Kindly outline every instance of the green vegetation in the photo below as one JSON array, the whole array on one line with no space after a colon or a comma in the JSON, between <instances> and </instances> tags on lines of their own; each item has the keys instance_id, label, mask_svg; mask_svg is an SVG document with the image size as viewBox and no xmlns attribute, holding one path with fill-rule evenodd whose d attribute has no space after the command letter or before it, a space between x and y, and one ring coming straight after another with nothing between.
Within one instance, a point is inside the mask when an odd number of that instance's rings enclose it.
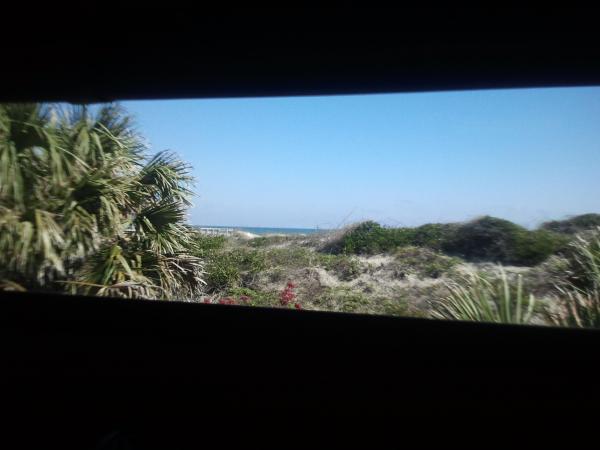
<instances>
[{"instance_id":1,"label":"green vegetation","mask_svg":"<svg viewBox=\"0 0 600 450\"><path fill-rule=\"evenodd\" d=\"M600 228L586 236L582 235L577 235L575 239L568 247L568 251L564 252L564 259L566 263L566 278L569 285L579 289L592 290L600 286Z\"/></svg>"},{"instance_id":2,"label":"green vegetation","mask_svg":"<svg viewBox=\"0 0 600 450\"><path fill-rule=\"evenodd\" d=\"M209 253L205 255L206 267L207 272L206 277L207 290L210 292L220 292L239 287L244 279L252 278L267 268L267 263L263 253L258 251L242 248Z\"/></svg>"},{"instance_id":3,"label":"green vegetation","mask_svg":"<svg viewBox=\"0 0 600 450\"><path fill-rule=\"evenodd\" d=\"M311 238L268 236L240 242L220 237L202 237L198 239L196 255L205 258L207 291L224 298L245 298L243 305L280 307L279 292L291 279L299 285L298 298L303 308L345 312L410 316L426 316L456 320L487 321L501 323L547 323L569 326L600 326L600 305L597 286L600 278L600 241L597 233L578 236L567 246L567 237L543 229L530 231L509 222L488 217L463 224L431 224L420 227L392 229L370 222L351 228L333 242L321 246ZM532 271L524 266L527 285L521 274L508 274L502 266L490 271L485 262L498 260L534 264L554 252L559 252ZM456 254L460 252L475 262L465 277L465 261L449 254ZM542 300L536 300L531 287L539 288L540 282L544 288ZM399 289L390 289L392 283L407 283ZM359 256L339 250L344 248L357 252ZM538 273L539 281L532 280L530 274Z\"/></svg>"},{"instance_id":4,"label":"green vegetation","mask_svg":"<svg viewBox=\"0 0 600 450\"><path fill-rule=\"evenodd\" d=\"M407 302L401 298L391 298L379 297L373 298L362 293L353 290L347 287L326 288L319 296L314 299L314 305L319 309L323 309L331 311L359 313L378 314L395 315L406 316L411 315Z\"/></svg>"},{"instance_id":5,"label":"green vegetation","mask_svg":"<svg viewBox=\"0 0 600 450\"><path fill-rule=\"evenodd\" d=\"M391 251L398 248L409 246L425 247L473 261L488 261L506 264L525 265L534 265L544 260L550 255L563 248L568 241L567 237L545 230L530 231L509 221L487 216L464 224L428 224L413 228L387 228L371 221L362 223L350 229L337 241L330 244L325 250L335 253L372 255Z\"/></svg>"},{"instance_id":6,"label":"green vegetation","mask_svg":"<svg viewBox=\"0 0 600 450\"><path fill-rule=\"evenodd\" d=\"M388 230L372 220L358 224L350 229L338 240L331 243L323 250L336 254L340 253L349 254L372 254L379 253L392 249L396 244Z\"/></svg>"},{"instance_id":7,"label":"green vegetation","mask_svg":"<svg viewBox=\"0 0 600 450\"><path fill-rule=\"evenodd\" d=\"M225 236L210 236L198 234L195 240L195 254L200 257L207 257L223 249L226 243L226 239Z\"/></svg>"},{"instance_id":8,"label":"green vegetation","mask_svg":"<svg viewBox=\"0 0 600 450\"><path fill-rule=\"evenodd\" d=\"M597 288L590 291L573 288L571 289L561 289L557 304L554 309L548 307L547 316L550 323L558 326L571 327L594 328L600 328L600 293Z\"/></svg>"},{"instance_id":9,"label":"green vegetation","mask_svg":"<svg viewBox=\"0 0 600 450\"><path fill-rule=\"evenodd\" d=\"M487 216L461 225L451 235L447 237L442 245L443 250L448 253L456 255L468 260L483 261L488 261L505 264L524 265L534 265L543 261L550 255L564 247L567 241L564 237L545 230L530 231L509 221Z\"/></svg>"},{"instance_id":10,"label":"green vegetation","mask_svg":"<svg viewBox=\"0 0 600 450\"><path fill-rule=\"evenodd\" d=\"M358 277L363 270L359 261L354 257L346 255L339 255L323 254L317 253L318 256L317 263L321 266L337 275L342 281L349 281Z\"/></svg>"},{"instance_id":11,"label":"green vegetation","mask_svg":"<svg viewBox=\"0 0 600 450\"><path fill-rule=\"evenodd\" d=\"M370 303L370 299L366 296L358 292L355 292L348 288L328 288L314 300L315 305L327 310L345 312L358 312L362 309L366 308Z\"/></svg>"},{"instance_id":12,"label":"green vegetation","mask_svg":"<svg viewBox=\"0 0 600 450\"><path fill-rule=\"evenodd\" d=\"M400 248L395 251L394 256L398 265L398 269L405 273L416 273L419 277L440 278L445 274L449 274L456 265L460 263L459 259L444 255L427 248L410 246Z\"/></svg>"},{"instance_id":13,"label":"green vegetation","mask_svg":"<svg viewBox=\"0 0 600 450\"><path fill-rule=\"evenodd\" d=\"M495 282L490 281L480 273L473 273L459 281L447 285L450 293L447 297L440 299L432 304L432 316L437 318L457 320L519 324L527 324L531 320L536 301L534 296L524 291L522 278L519 274L516 284L510 283L505 271L500 268L500 279Z\"/></svg>"},{"instance_id":14,"label":"green vegetation","mask_svg":"<svg viewBox=\"0 0 600 450\"><path fill-rule=\"evenodd\" d=\"M238 287L241 280L241 272L237 264L237 259L230 254L224 254L222 255L215 255L208 260L206 268L207 270L207 274L205 280L207 284L207 290L210 292L215 292L227 290L233 288Z\"/></svg>"},{"instance_id":15,"label":"green vegetation","mask_svg":"<svg viewBox=\"0 0 600 450\"><path fill-rule=\"evenodd\" d=\"M196 296L203 287L201 260L194 255L196 233L185 224L185 211L191 197L189 167L170 153L160 153L149 159L142 139L132 126L130 117L116 105L103 106L93 115L84 107L55 107L36 104L0 104L0 279L5 286L110 296L157 298L190 298Z\"/></svg>"},{"instance_id":16,"label":"green vegetation","mask_svg":"<svg viewBox=\"0 0 600 450\"><path fill-rule=\"evenodd\" d=\"M275 235L271 236L260 236L251 240L249 243L250 246L255 247L265 247L285 243L290 241L294 239L294 236L288 236Z\"/></svg>"},{"instance_id":17,"label":"green vegetation","mask_svg":"<svg viewBox=\"0 0 600 450\"><path fill-rule=\"evenodd\" d=\"M324 250L332 253L355 254L364 254L369 255L386 252L405 246L422 246L434 249L441 249L448 235L450 235L457 226L453 224L428 224L414 228L388 228L372 221L367 221L350 228L340 239L330 244Z\"/></svg>"},{"instance_id":18,"label":"green vegetation","mask_svg":"<svg viewBox=\"0 0 600 450\"><path fill-rule=\"evenodd\" d=\"M245 296L250 299L246 304L250 306L273 307L278 306L279 302L278 296L276 292L264 292L255 290L248 288L232 288L227 292L227 296L238 297Z\"/></svg>"},{"instance_id":19,"label":"green vegetation","mask_svg":"<svg viewBox=\"0 0 600 450\"><path fill-rule=\"evenodd\" d=\"M400 242L405 242L405 245L409 245L421 247L425 247L436 250L443 250L444 246L448 239L454 235L458 226L457 224L426 224L421 226L413 228L407 228L401 229L404 236L407 236Z\"/></svg>"},{"instance_id":20,"label":"green vegetation","mask_svg":"<svg viewBox=\"0 0 600 450\"><path fill-rule=\"evenodd\" d=\"M487 216L466 223L428 224L417 227L389 228L369 220L342 231L305 236L264 236L249 240L245 237L205 236L184 222L192 193L189 167L169 152L149 156L142 137L137 134L128 115L116 105L98 107L93 114L85 107L0 104L0 289L53 291L134 298L175 299L216 303L395 315L432 316L440 318L508 323L548 323L565 326L600 327L600 227L600 214L589 214L547 223L532 231L506 220ZM484 272L491 262L522 267L500 267L500 275Z\"/></svg>"},{"instance_id":21,"label":"green vegetation","mask_svg":"<svg viewBox=\"0 0 600 450\"><path fill-rule=\"evenodd\" d=\"M540 228L543 229L559 233L572 234L580 233L587 230L593 229L600 226L600 214L586 214L559 221L551 221L543 223Z\"/></svg>"},{"instance_id":22,"label":"green vegetation","mask_svg":"<svg viewBox=\"0 0 600 450\"><path fill-rule=\"evenodd\" d=\"M588 237L577 236L575 241L570 244L571 251L565 259L567 267L565 281L557 286L558 297L547 309L547 317L551 323L562 326L577 327L587 327L600 328L600 228Z\"/></svg>"},{"instance_id":23,"label":"green vegetation","mask_svg":"<svg viewBox=\"0 0 600 450\"><path fill-rule=\"evenodd\" d=\"M565 256L555 258L543 267L554 286L555 293L542 304L540 321L558 326L600 328L600 229L585 236L577 235L575 240L569 244L569 250ZM440 298L432 304L432 316L437 318L508 323L530 323L536 310L535 306L536 300L532 293L526 293L523 284L522 276L518 274L516 283L510 281L501 267L499 279L494 282L481 273L476 273L448 285L450 295Z\"/></svg>"},{"instance_id":24,"label":"green vegetation","mask_svg":"<svg viewBox=\"0 0 600 450\"><path fill-rule=\"evenodd\" d=\"M258 275L263 272L270 274L274 282L285 281L285 273L295 269L322 267L347 281L355 278L361 273L361 266L355 258L345 255L334 255L320 253L310 249L296 246L284 248L263 248L261 244L257 250L250 240L248 247L240 246L232 249L219 245L214 246L200 254L206 261L206 275L207 291L212 292L222 292L232 288L241 286L244 281L251 281ZM205 247L213 245L215 238L202 237L200 247Z\"/></svg>"}]
</instances>

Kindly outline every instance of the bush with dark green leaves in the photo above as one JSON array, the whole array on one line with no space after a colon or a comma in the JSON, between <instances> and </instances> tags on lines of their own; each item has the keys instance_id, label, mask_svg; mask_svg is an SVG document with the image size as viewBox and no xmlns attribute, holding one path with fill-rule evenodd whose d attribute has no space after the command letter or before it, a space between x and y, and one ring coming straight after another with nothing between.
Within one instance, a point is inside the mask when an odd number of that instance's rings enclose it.
<instances>
[{"instance_id":1,"label":"bush with dark green leaves","mask_svg":"<svg viewBox=\"0 0 600 450\"><path fill-rule=\"evenodd\" d=\"M534 265L543 261L552 254L564 248L570 238L545 229L531 231L507 220L486 216L463 224L428 224L412 228L388 228L372 221L362 223L352 228L326 250L336 253L351 254L374 254L388 252L398 248L409 246L424 247L439 251L473 261L486 261L518 265Z\"/></svg>"},{"instance_id":2,"label":"bush with dark green leaves","mask_svg":"<svg viewBox=\"0 0 600 450\"><path fill-rule=\"evenodd\" d=\"M231 253L213 255L207 262L205 280L207 284L206 287L209 292L217 292L238 287L241 280L241 272L235 258Z\"/></svg>"},{"instance_id":3,"label":"bush with dark green leaves","mask_svg":"<svg viewBox=\"0 0 600 450\"><path fill-rule=\"evenodd\" d=\"M512 264L530 266L538 264L544 261L553 254L564 249L569 240L568 238L546 230L536 230L532 231L527 231L519 235L514 248L512 258Z\"/></svg>"},{"instance_id":4,"label":"bush with dark green leaves","mask_svg":"<svg viewBox=\"0 0 600 450\"><path fill-rule=\"evenodd\" d=\"M414 228L404 230L411 230L410 241L409 245L421 247L427 247L436 250L441 250L446 242L454 235L458 226L457 224L447 223L449 224L427 224Z\"/></svg>"},{"instance_id":5,"label":"bush with dark green leaves","mask_svg":"<svg viewBox=\"0 0 600 450\"><path fill-rule=\"evenodd\" d=\"M333 248L334 253L357 254L373 254L382 252L388 250L393 247L395 243L388 229L373 221L367 221L358 225L345 234L336 246L338 248Z\"/></svg>"},{"instance_id":6,"label":"bush with dark green leaves","mask_svg":"<svg viewBox=\"0 0 600 450\"><path fill-rule=\"evenodd\" d=\"M583 231L590 230L600 226L600 214L583 214L564 220L551 221L543 223L540 227L542 229L558 233L571 234L575 234Z\"/></svg>"},{"instance_id":7,"label":"bush with dark green leaves","mask_svg":"<svg viewBox=\"0 0 600 450\"><path fill-rule=\"evenodd\" d=\"M226 236L215 236L205 235L198 233L198 235L194 242L195 254L200 257L205 257L210 255L217 251L223 249L226 240Z\"/></svg>"},{"instance_id":8,"label":"bush with dark green leaves","mask_svg":"<svg viewBox=\"0 0 600 450\"><path fill-rule=\"evenodd\" d=\"M505 264L526 265L534 265L543 261L549 256L564 246L566 242L566 238L546 230L540 230L530 231L525 228L506 220L493 217L486 216L459 226L448 240L443 243L442 248L445 252L470 260L481 261L488 261Z\"/></svg>"},{"instance_id":9,"label":"bush with dark green leaves","mask_svg":"<svg viewBox=\"0 0 600 450\"><path fill-rule=\"evenodd\" d=\"M267 269L267 263L264 252L240 248L235 250L227 251L215 252L206 258L206 289L210 292L219 292L234 288L239 287L244 279L250 278Z\"/></svg>"},{"instance_id":10,"label":"bush with dark green leaves","mask_svg":"<svg viewBox=\"0 0 600 450\"><path fill-rule=\"evenodd\" d=\"M373 221L366 221L352 228L328 249L334 253L357 254L376 254L390 251L399 247L408 246L424 246L436 249L440 249L448 234L453 232L454 224L428 224L414 228L405 227L399 228L392 228L384 227Z\"/></svg>"}]
</instances>

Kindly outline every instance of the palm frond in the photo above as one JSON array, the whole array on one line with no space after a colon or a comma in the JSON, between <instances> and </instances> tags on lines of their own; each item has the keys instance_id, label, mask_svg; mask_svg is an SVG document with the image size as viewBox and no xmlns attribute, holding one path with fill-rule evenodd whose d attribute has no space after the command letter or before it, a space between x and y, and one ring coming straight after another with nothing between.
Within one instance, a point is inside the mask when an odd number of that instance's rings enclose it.
<instances>
[{"instance_id":1,"label":"palm frond","mask_svg":"<svg viewBox=\"0 0 600 450\"><path fill-rule=\"evenodd\" d=\"M193 232L185 224L185 208L191 196L189 167L167 151L145 160L147 146L135 129L132 118L117 104L98 107L32 104L0 104L0 278L17 284L46 289L66 288L73 292L131 297L169 298L175 295L192 295L202 284L202 262L192 256Z\"/></svg>"},{"instance_id":2,"label":"palm frond","mask_svg":"<svg viewBox=\"0 0 600 450\"><path fill-rule=\"evenodd\" d=\"M204 265L201 259L184 253L169 255L164 255L146 250L141 256L141 265L143 273L151 279L162 288L166 298L189 299L197 298L201 293L206 283L203 278L204 273Z\"/></svg>"},{"instance_id":3,"label":"palm frond","mask_svg":"<svg viewBox=\"0 0 600 450\"><path fill-rule=\"evenodd\" d=\"M7 291L9 291L26 292L26 288L22 286L22 285L11 280L2 279L4 280L0 280L0 290Z\"/></svg>"},{"instance_id":4,"label":"palm frond","mask_svg":"<svg viewBox=\"0 0 600 450\"><path fill-rule=\"evenodd\" d=\"M178 202L172 201L150 205L138 212L132 223L133 228L132 235L132 239L141 244L143 248L149 249L162 254L171 254L185 250L190 246L191 236L187 228L183 223L185 219L185 208Z\"/></svg>"},{"instance_id":5,"label":"palm frond","mask_svg":"<svg viewBox=\"0 0 600 450\"><path fill-rule=\"evenodd\" d=\"M191 204L190 199L193 194L189 187L193 180L189 173L191 167L181 161L171 152L165 151L157 154L142 168L139 174L139 183L144 192L148 194L154 202L163 199L170 199L181 202L189 206Z\"/></svg>"},{"instance_id":6,"label":"palm frond","mask_svg":"<svg viewBox=\"0 0 600 450\"><path fill-rule=\"evenodd\" d=\"M114 244L103 247L95 254L81 271L79 276L76 280L68 282L73 292L83 291L83 293L104 296L109 295L124 296L131 293L134 297L139 295L148 298L156 298L160 289L148 277L144 276L141 270L141 259L133 255L127 255L119 245Z\"/></svg>"}]
</instances>

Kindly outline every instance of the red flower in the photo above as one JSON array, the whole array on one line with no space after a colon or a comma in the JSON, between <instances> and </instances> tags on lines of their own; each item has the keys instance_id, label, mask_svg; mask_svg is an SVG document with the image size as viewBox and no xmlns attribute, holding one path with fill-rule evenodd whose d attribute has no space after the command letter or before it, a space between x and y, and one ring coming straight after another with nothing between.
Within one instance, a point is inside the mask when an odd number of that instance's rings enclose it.
<instances>
[{"instance_id":1,"label":"red flower","mask_svg":"<svg viewBox=\"0 0 600 450\"><path fill-rule=\"evenodd\" d=\"M280 303L282 306L286 306L292 302L293 302L296 296L296 295L293 290L296 286L292 283L288 282L286 286L280 294Z\"/></svg>"},{"instance_id":2,"label":"red flower","mask_svg":"<svg viewBox=\"0 0 600 450\"><path fill-rule=\"evenodd\" d=\"M295 308L299 310L302 309L301 304L296 302L294 305Z\"/></svg>"},{"instance_id":3,"label":"red flower","mask_svg":"<svg viewBox=\"0 0 600 450\"><path fill-rule=\"evenodd\" d=\"M224 298L219 299L218 303L224 305L234 305L238 303L235 300L235 299L228 297Z\"/></svg>"}]
</instances>

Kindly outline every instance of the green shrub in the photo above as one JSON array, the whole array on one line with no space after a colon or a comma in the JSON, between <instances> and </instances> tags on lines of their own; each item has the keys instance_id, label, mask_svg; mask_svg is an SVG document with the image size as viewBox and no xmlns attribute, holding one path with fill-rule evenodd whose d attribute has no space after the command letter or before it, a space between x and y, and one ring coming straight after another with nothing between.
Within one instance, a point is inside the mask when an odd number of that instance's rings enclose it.
<instances>
[{"instance_id":1,"label":"green shrub","mask_svg":"<svg viewBox=\"0 0 600 450\"><path fill-rule=\"evenodd\" d=\"M369 255L391 251L398 248L409 246L424 247L454 255L470 260L490 261L507 264L534 265L543 261L550 255L563 248L568 238L547 230L530 231L507 220L487 216L464 224L427 224L413 228L386 228L373 221L364 222L347 231L340 239L333 243L325 250L338 254L364 254Z\"/></svg>"},{"instance_id":2,"label":"green shrub","mask_svg":"<svg viewBox=\"0 0 600 450\"><path fill-rule=\"evenodd\" d=\"M565 238L561 236L546 230L530 231L509 221L487 216L457 227L449 239L443 243L442 248L447 253L456 255L468 260L490 261L498 263L521 265L533 265L541 262L565 245Z\"/></svg>"},{"instance_id":3,"label":"green shrub","mask_svg":"<svg viewBox=\"0 0 600 450\"><path fill-rule=\"evenodd\" d=\"M376 222L368 221L358 225L345 234L341 240L339 249L342 253L349 254L376 254L387 250L393 246L390 240L390 235L389 231Z\"/></svg>"},{"instance_id":4,"label":"green shrub","mask_svg":"<svg viewBox=\"0 0 600 450\"><path fill-rule=\"evenodd\" d=\"M331 311L402 316L423 316L417 311L410 310L408 303L404 297L395 297L391 298L379 296L376 297L370 296L347 287L330 287L325 289L318 295L314 297L311 306L316 309Z\"/></svg>"},{"instance_id":5,"label":"green shrub","mask_svg":"<svg viewBox=\"0 0 600 450\"><path fill-rule=\"evenodd\" d=\"M447 285L451 294L436 301L432 305L432 311L431 315L435 318L472 321L523 324L529 323L533 313L536 301L535 297L531 294L525 294L523 287L522 276L518 275L517 284L511 283L501 267L499 280L493 282L488 280L485 276L479 273L474 273L458 281Z\"/></svg>"},{"instance_id":6,"label":"green shrub","mask_svg":"<svg viewBox=\"0 0 600 450\"><path fill-rule=\"evenodd\" d=\"M211 254L207 259L206 274L207 290L215 292L238 287L244 277L253 276L265 270L267 266L263 253L255 250L249 250L240 248L226 252L218 252Z\"/></svg>"},{"instance_id":7,"label":"green shrub","mask_svg":"<svg viewBox=\"0 0 600 450\"><path fill-rule=\"evenodd\" d=\"M562 234L546 229L530 230L506 220L487 216L462 224L426 224L418 227L388 228L372 221L364 222L350 228L338 238L329 243L322 251L335 254L359 254L370 255L392 251L398 248L409 246L424 247L476 261L490 261L504 264L527 265L535 265L543 261L553 254L564 249L570 238Z\"/></svg>"},{"instance_id":8,"label":"green shrub","mask_svg":"<svg viewBox=\"0 0 600 450\"><path fill-rule=\"evenodd\" d=\"M527 231L518 234L512 252L512 261L514 264L531 266L541 263L551 255L563 249L568 242L568 238L546 230L541 230Z\"/></svg>"},{"instance_id":9,"label":"green shrub","mask_svg":"<svg viewBox=\"0 0 600 450\"><path fill-rule=\"evenodd\" d=\"M443 246L444 250L449 253L458 255L466 259L470 259L500 262L512 262L512 252L519 235L527 231L524 228L505 220L487 216L459 226L451 240L446 241Z\"/></svg>"},{"instance_id":10,"label":"green shrub","mask_svg":"<svg viewBox=\"0 0 600 450\"><path fill-rule=\"evenodd\" d=\"M365 254L369 255L381 253L389 251L401 246L413 245L417 242L435 241L434 233L432 228L390 228L384 227L373 221L368 221L359 224L351 228L337 241L331 244L326 250L333 253L354 254Z\"/></svg>"},{"instance_id":11,"label":"green shrub","mask_svg":"<svg viewBox=\"0 0 600 450\"><path fill-rule=\"evenodd\" d=\"M394 254L396 261L399 265L398 270L401 273L408 273L412 272L422 277L438 278L451 271L458 263L459 259L446 256L439 253L431 249L412 246L398 248Z\"/></svg>"},{"instance_id":12,"label":"green shrub","mask_svg":"<svg viewBox=\"0 0 600 450\"><path fill-rule=\"evenodd\" d=\"M349 281L358 277L362 271L361 263L354 257L347 255L319 255L317 263L325 268L326 270L334 272L339 278L345 281Z\"/></svg>"},{"instance_id":13,"label":"green shrub","mask_svg":"<svg viewBox=\"0 0 600 450\"><path fill-rule=\"evenodd\" d=\"M294 239L296 237L294 236L271 235L273 236L261 236L251 239L248 243L249 246L257 248L270 246L284 243Z\"/></svg>"},{"instance_id":14,"label":"green shrub","mask_svg":"<svg viewBox=\"0 0 600 450\"><path fill-rule=\"evenodd\" d=\"M361 293L354 291L349 288L341 287L332 287L327 289L314 299L313 305L317 307L317 309L324 309L329 311L348 312L369 312L369 305L373 301Z\"/></svg>"},{"instance_id":15,"label":"green shrub","mask_svg":"<svg viewBox=\"0 0 600 450\"><path fill-rule=\"evenodd\" d=\"M195 255L201 257L205 257L210 254L216 252L214 251L220 250L224 247L226 240L225 236L214 236L204 235L200 233L196 233L196 237L194 241L194 245Z\"/></svg>"},{"instance_id":16,"label":"green shrub","mask_svg":"<svg viewBox=\"0 0 600 450\"><path fill-rule=\"evenodd\" d=\"M436 250L441 250L446 242L452 238L458 227L456 224L425 224L414 229L408 245L423 247L427 247Z\"/></svg>"},{"instance_id":17,"label":"green shrub","mask_svg":"<svg viewBox=\"0 0 600 450\"><path fill-rule=\"evenodd\" d=\"M270 244L270 239L264 236L260 236L250 240L248 243L249 246L256 247L262 247L266 246Z\"/></svg>"},{"instance_id":18,"label":"green shrub","mask_svg":"<svg viewBox=\"0 0 600 450\"><path fill-rule=\"evenodd\" d=\"M218 254L209 259L206 266L206 275L205 280L209 291L215 292L233 288L238 286L241 278L240 268L234 258L232 258L230 254Z\"/></svg>"},{"instance_id":19,"label":"green shrub","mask_svg":"<svg viewBox=\"0 0 600 450\"><path fill-rule=\"evenodd\" d=\"M241 271L244 271L254 275L260 273L268 267L268 263L263 252L252 250L238 249L231 252L232 257L237 264Z\"/></svg>"},{"instance_id":20,"label":"green shrub","mask_svg":"<svg viewBox=\"0 0 600 450\"><path fill-rule=\"evenodd\" d=\"M264 292L255 290L248 288L239 287L228 290L227 296L238 298L242 296L250 297L250 300L246 304L250 306L265 306L263 307L279 306L279 301L278 294L274 292Z\"/></svg>"},{"instance_id":21,"label":"green shrub","mask_svg":"<svg viewBox=\"0 0 600 450\"><path fill-rule=\"evenodd\" d=\"M285 267L298 268L312 266L318 257L314 252L306 248L298 247L287 247L283 248L274 248L266 250L263 253L266 265L269 267L281 266Z\"/></svg>"},{"instance_id":22,"label":"green shrub","mask_svg":"<svg viewBox=\"0 0 600 450\"><path fill-rule=\"evenodd\" d=\"M580 215L565 220L557 221L551 221L543 223L540 227L542 229L565 234L575 234L584 231L593 229L600 226L600 214L586 214Z\"/></svg>"}]
</instances>

